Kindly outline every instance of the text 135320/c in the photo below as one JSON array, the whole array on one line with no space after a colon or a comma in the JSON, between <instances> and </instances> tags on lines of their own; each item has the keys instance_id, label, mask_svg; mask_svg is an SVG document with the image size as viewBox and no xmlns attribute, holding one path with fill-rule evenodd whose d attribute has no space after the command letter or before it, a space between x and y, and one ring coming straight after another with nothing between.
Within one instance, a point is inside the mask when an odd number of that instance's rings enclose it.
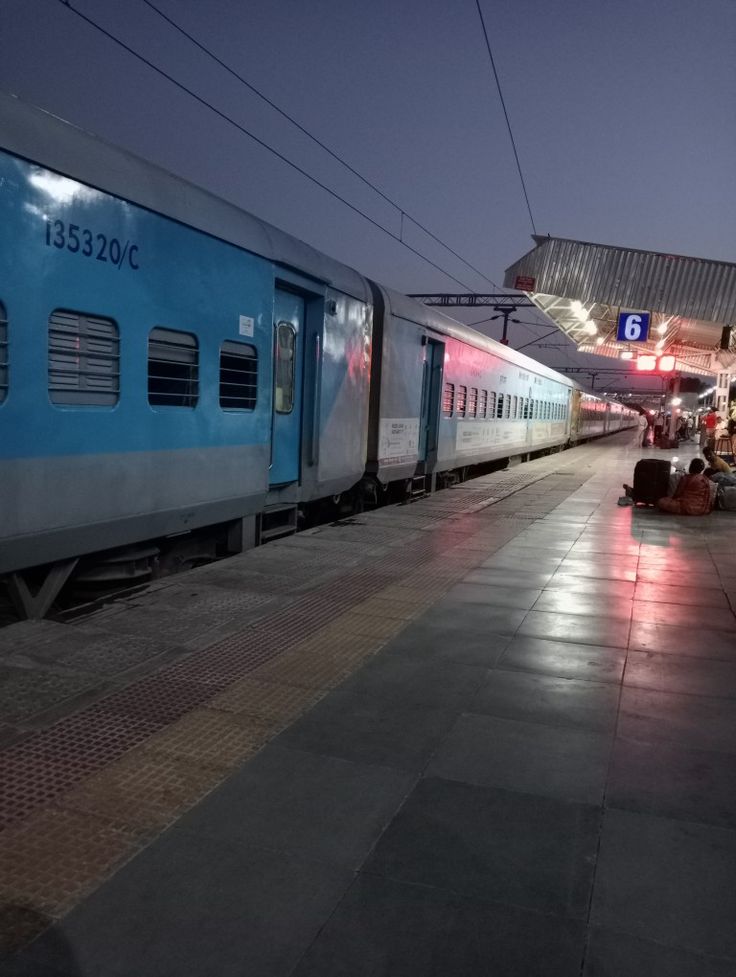
<instances>
[{"instance_id":1,"label":"text 135320/c","mask_svg":"<svg viewBox=\"0 0 736 977\"><path fill-rule=\"evenodd\" d=\"M99 233L72 223L66 223L59 219L45 221L45 242L47 246L52 247L99 261L114 264L119 270L126 266L135 271L139 270L139 246L129 241L121 242L116 238Z\"/></svg>"}]
</instances>

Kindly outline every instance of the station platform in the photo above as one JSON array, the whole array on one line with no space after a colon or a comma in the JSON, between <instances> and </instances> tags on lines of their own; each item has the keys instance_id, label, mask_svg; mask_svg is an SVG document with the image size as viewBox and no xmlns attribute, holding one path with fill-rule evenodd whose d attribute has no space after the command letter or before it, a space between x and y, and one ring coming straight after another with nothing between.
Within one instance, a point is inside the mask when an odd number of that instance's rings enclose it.
<instances>
[{"instance_id":1,"label":"station platform","mask_svg":"<svg viewBox=\"0 0 736 977\"><path fill-rule=\"evenodd\" d=\"M615 504L639 457L668 454L638 447L630 432L476 479L408 505L365 513L157 583L80 619L18 623L0 630L0 975L47 977L642 977L735 977L736 964L736 512L684 518ZM679 452L683 465L698 452L695 443Z\"/></svg>"}]
</instances>

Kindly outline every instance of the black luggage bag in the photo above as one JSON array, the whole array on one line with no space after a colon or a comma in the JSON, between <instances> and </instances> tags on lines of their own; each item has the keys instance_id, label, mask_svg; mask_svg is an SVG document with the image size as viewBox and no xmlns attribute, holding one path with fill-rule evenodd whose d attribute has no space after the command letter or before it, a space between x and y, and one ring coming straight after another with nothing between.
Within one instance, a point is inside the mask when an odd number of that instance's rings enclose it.
<instances>
[{"instance_id":1,"label":"black luggage bag","mask_svg":"<svg viewBox=\"0 0 736 977\"><path fill-rule=\"evenodd\" d=\"M650 505L655 505L658 499L668 495L671 466L669 460L644 459L637 462L634 471L634 478L632 495L634 502Z\"/></svg>"}]
</instances>

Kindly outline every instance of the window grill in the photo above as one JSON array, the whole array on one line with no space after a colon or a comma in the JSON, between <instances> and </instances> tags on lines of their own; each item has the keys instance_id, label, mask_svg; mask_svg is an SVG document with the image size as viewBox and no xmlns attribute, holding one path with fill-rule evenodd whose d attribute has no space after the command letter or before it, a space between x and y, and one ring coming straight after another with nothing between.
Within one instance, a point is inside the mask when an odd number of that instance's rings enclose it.
<instances>
[{"instance_id":1,"label":"window grill","mask_svg":"<svg viewBox=\"0 0 736 977\"><path fill-rule=\"evenodd\" d=\"M220 350L220 376L219 401L222 408L228 410L252 410L256 408L258 363L256 350L252 345L231 341L224 341Z\"/></svg>"},{"instance_id":2,"label":"window grill","mask_svg":"<svg viewBox=\"0 0 736 977\"><path fill-rule=\"evenodd\" d=\"M505 395L504 412L504 417L509 420L510 417L511 404L512 400L511 395Z\"/></svg>"},{"instance_id":3,"label":"window grill","mask_svg":"<svg viewBox=\"0 0 736 977\"><path fill-rule=\"evenodd\" d=\"M467 409L468 416L475 417L477 416L478 408L478 389L471 387L469 391Z\"/></svg>"},{"instance_id":4,"label":"window grill","mask_svg":"<svg viewBox=\"0 0 736 977\"><path fill-rule=\"evenodd\" d=\"M513 397L513 406L511 414L512 418L515 419L519 417L518 409L519 411L518 404L518 398L515 394Z\"/></svg>"},{"instance_id":5,"label":"window grill","mask_svg":"<svg viewBox=\"0 0 736 977\"><path fill-rule=\"evenodd\" d=\"M489 393L488 416L490 418L494 418L496 415L496 393L492 391Z\"/></svg>"},{"instance_id":6,"label":"window grill","mask_svg":"<svg viewBox=\"0 0 736 977\"><path fill-rule=\"evenodd\" d=\"M50 402L60 405L89 406L114 406L119 400L120 367L119 334L117 325L111 320L63 310L55 310L49 318L48 335L48 386Z\"/></svg>"},{"instance_id":7,"label":"window grill","mask_svg":"<svg viewBox=\"0 0 736 977\"><path fill-rule=\"evenodd\" d=\"M458 386L456 412L458 416L465 416L467 407L467 387L463 385Z\"/></svg>"},{"instance_id":8,"label":"window grill","mask_svg":"<svg viewBox=\"0 0 736 977\"><path fill-rule=\"evenodd\" d=\"M7 320L4 306L0 302L0 404L6 399L8 388L8 352L7 329Z\"/></svg>"},{"instance_id":9,"label":"window grill","mask_svg":"<svg viewBox=\"0 0 736 977\"><path fill-rule=\"evenodd\" d=\"M154 328L149 335L148 350L148 403L155 406L186 407L195 407L198 401L199 389L198 360L199 354L197 339L192 334L161 328Z\"/></svg>"},{"instance_id":10,"label":"window grill","mask_svg":"<svg viewBox=\"0 0 736 977\"><path fill-rule=\"evenodd\" d=\"M504 403L504 395L501 393L499 393L497 398L496 415L499 419L503 417Z\"/></svg>"},{"instance_id":11,"label":"window grill","mask_svg":"<svg viewBox=\"0 0 736 977\"><path fill-rule=\"evenodd\" d=\"M478 416L482 418L486 418L488 405L488 391L483 389L479 391L478 412Z\"/></svg>"},{"instance_id":12,"label":"window grill","mask_svg":"<svg viewBox=\"0 0 736 977\"><path fill-rule=\"evenodd\" d=\"M444 416L448 417L452 416L454 408L455 390L455 385L449 382L445 382L443 391L442 410Z\"/></svg>"}]
</instances>

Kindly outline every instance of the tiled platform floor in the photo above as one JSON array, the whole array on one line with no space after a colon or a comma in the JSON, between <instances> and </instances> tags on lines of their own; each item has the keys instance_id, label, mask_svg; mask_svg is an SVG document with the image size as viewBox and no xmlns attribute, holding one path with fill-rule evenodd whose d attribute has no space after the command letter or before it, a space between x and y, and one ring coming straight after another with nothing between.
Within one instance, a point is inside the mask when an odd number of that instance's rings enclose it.
<instances>
[{"instance_id":1,"label":"tiled platform floor","mask_svg":"<svg viewBox=\"0 0 736 977\"><path fill-rule=\"evenodd\" d=\"M736 974L736 546L736 516L726 512L692 520L614 504L640 453L626 436L483 478L410 506L368 514L160 584L76 624L22 624L0 632L7 695L1 764L0 927L7 951L43 934L0 966L0 973L44 977L270 977L543 975L551 977L723 977Z\"/></svg>"}]
</instances>

